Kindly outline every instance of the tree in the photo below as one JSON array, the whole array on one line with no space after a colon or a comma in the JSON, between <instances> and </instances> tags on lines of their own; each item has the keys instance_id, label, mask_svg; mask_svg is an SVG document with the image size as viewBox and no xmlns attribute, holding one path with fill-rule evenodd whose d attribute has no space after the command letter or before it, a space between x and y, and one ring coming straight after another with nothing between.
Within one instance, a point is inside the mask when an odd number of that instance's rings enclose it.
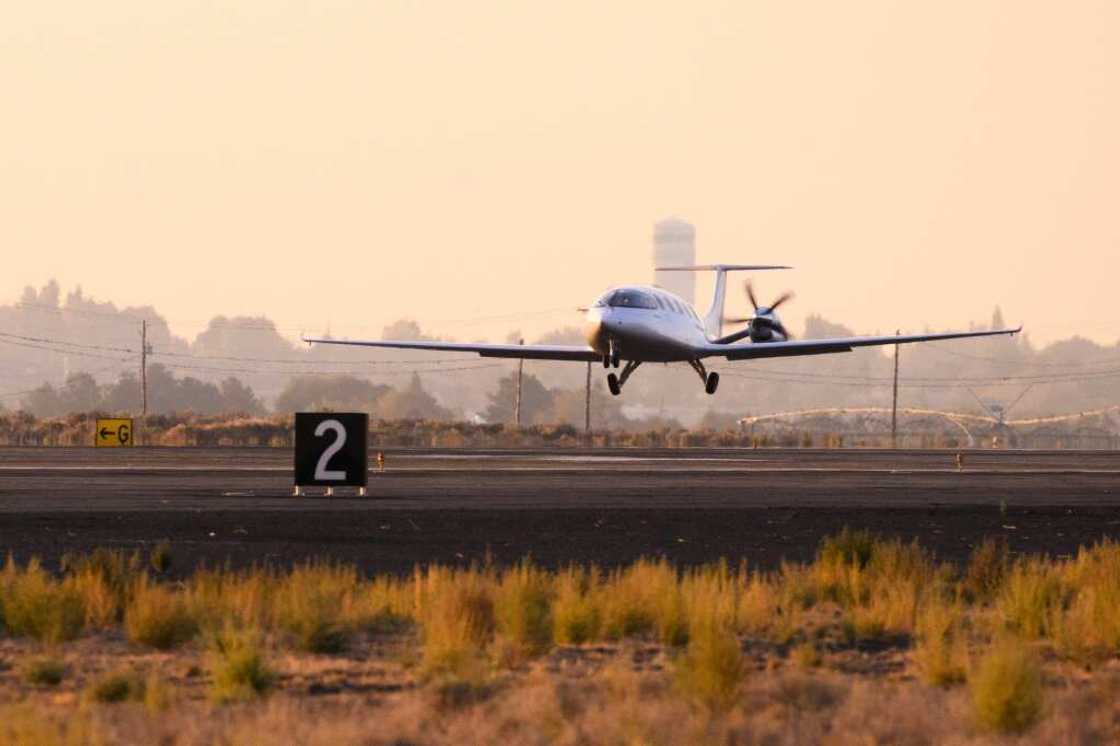
<instances>
[{"instance_id":1,"label":"tree","mask_svg":"<svg viewBox=\"0 0 1120 746\"><path fill-rule=\"evenodd\" d=\"M423 388L419 375L413 372L408 388L400 390L388 390L375 402L374 413L378 418L385 420L412 419L452 420L452 412L440 405L434 397Z\"/></svg>"},{"instance_id":2,"label":"tree","mask_svg":"<svg viewBox=\"0 0 1120 746\"><path fill-rule=\"evenodd\" d=\"M222 409L227 412L234 412L252 415L264 414L265 409L262 403L250 387L233 377L229 377L221 382L220 390L222 401Z\"/></svg>"},{"instance_id":3,"label":"tree","mask_svg":"<svg viewBox=\"0 0 1120 746\"><path fill-rule=\"evenodd\" d=\"M552 400L552 392L544 386L536 376L526 373L522 377L521 410L521 424L526 425L548 422L551 418ZM484 415L487 421L493 423L514 423L515 413L517 374L512 373L499 380L498 388L490 396L490 403Z\"/></svg>"},{"instance_id":4,"label":"tree","mask_svg":"<svg viewBox=\"0 0 1120 746\"><path fill-rule=\"evenodd\" d=\"M320 377L314 376L301 376L292 378L278 396L275 405L275 411L284 413L300 411L349 410L370 411L379 397L390 390L388 386L373 384L366 380L346 375Z\"/></svg>"}]
</instances>

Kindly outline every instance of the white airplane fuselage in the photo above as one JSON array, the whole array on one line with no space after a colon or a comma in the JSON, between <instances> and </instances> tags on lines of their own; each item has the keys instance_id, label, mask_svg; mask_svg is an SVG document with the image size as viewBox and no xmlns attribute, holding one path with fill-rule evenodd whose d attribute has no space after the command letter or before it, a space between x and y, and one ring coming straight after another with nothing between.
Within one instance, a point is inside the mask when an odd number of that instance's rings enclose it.
<instances>
[{"instance_id":1,"label":"white airplane fuselage","mask_svg":"<svg viewBox=\"0 0 1120 746\"><path fill-rule=\"evenodd\" d=\"M681 298L663 289L649 286L629 285L613 288L602 296L587 311L584 332L589 345L600 354L607 355L613 342L619 359L647 362L685 362L696 358L695 350L709 341L700 318L692 307ZM629 291L654 300L657 304L656 308L609 305L607 301L616 293Z\"/></svg>"}]
</instances>

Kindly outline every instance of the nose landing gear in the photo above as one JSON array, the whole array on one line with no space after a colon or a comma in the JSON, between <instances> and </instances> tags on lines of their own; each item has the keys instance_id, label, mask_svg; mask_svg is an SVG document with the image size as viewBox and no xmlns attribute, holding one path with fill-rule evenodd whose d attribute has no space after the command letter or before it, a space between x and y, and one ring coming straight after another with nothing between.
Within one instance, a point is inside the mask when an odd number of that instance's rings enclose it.
<instances>
[{"instance_id":1,"label":"nose landing gear","mask_svg":"<svg viewBox=\"0 0 1120 746\"><path fill-rule=\"evenodd\" d=\"M622 387L630 376L640 365L640 361L627 361L621 372L621 375L610 373L607 378L608 387L612 395L617 396L621 393Z\"/></svg>"},{"instance_id":2,"label":"nose landing gear","mask_svg":"<svg viewBox=\"0 0 1120 746\"><path fill-rule=\"evenodd\" d=\"M714 394L718 388L719 380L719 374L716 372L707 372L703 364L698 360L694 360L689 363L699 375L704 384L706 393L710 395Z\"/></svg>"},{"instance_id":3,"label":"nose landing gear","mask_svg":"<svg viewBox=\"0 0 1120 746\"><path fill-rule=\"evenodd\" d=\"M614 339L608 339L608 351L603 358L603 367L608 368L612 367L617 369L620 365L619 352L618 348Z\"/></svg>"}]
</instances>

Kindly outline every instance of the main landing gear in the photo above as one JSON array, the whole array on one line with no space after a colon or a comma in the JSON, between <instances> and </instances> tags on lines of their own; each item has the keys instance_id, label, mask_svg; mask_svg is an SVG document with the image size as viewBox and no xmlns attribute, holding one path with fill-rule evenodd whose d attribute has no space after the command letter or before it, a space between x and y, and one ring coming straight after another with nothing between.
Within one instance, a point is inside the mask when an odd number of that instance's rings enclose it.
<instances>
[{"instance_id":1,"label":"main landing gear","mask_svg":"<svg viewBox=\"0 0 1120 746\"><path fill-rule=\"evenodd\" d=\"M621 372L620 376L610 372L607 378L608 387L612 395L617 396L621 393L622 387L630 376L641 364L639 361L627 361Z\"/></svg>"},{"instance_id":2,"label":"main landing gear","mask_svg":"<svg viewBox=\"0 0 1120 746\"><path fill-rule=\"evenodd\" d=\"M719 382L719 374L716 372L707 372L703 364L698 360L689 361L694 370L699 374L705 386L705 390L707 394L712 395L716 392Z\"/></svg>"}]
</instances>

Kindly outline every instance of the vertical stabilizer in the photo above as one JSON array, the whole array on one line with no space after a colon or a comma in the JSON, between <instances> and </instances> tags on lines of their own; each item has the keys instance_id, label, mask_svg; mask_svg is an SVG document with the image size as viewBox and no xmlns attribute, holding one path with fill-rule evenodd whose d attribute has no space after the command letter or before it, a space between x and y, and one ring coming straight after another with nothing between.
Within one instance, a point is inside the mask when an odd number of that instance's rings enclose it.
<instances>
[{"instance_id":1,"label":"vertical stabilizer","mask_svg":"<svg viewBox=\"0 0 1120 746\"><path fill-rule=\"evenodd\" d=\"M716 273L714 290L711 305L703 320L705 332L709 339L716 339L722 336L726 287L726 273L732 271L747 271L791 269L791 267L780 265L739 265L718 264L708 265L657 267L655 271L712 271Z\"/></svg>"}]
</instances>

